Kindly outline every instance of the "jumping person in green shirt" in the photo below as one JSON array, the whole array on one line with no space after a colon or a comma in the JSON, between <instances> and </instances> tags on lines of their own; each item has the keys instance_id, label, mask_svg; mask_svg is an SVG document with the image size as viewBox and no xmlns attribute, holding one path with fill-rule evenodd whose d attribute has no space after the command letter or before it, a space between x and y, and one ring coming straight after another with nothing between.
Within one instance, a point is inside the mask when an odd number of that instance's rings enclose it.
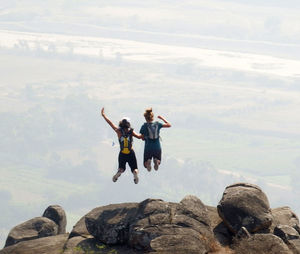
<instances>
[{"instance_id":1,"label":"jumping person in green shirt","mask_svg":"<svg viewBox=\"0 0 300 254\"><path fill-rule=\"evenodd\" d=\"M132 147L133 139L133 137L140 139L144 138L140 135L134 132L130 125L130 121L129 118L123 118L119 123L119 127L112 123L105 114L104 112L104 108L102 108L101 113L101 114L106 121L112 128L116 133L118 137L120 145L120 150L118 158L119 165L117 173L112 178L113 182L116 182L117 180L126 169L126 163L128 163L130 167L134 177L134 183L137 184L139 180L138 175L137 161L136 158L135 153Z\"/></svg>"},{"instance_id":2,"label":"jumping person in green shirt","mask_svg":"<svg viewBox=\"0 0 300 254\"><path fill-rule=\"evenodd\" d=\"M151 161L153 158L154 168L157 171L161 162L161 155L162 151L160 142L160 138L159 134L161 128L167 128L171 127L171 125L164 117L160 116L157 117L165 123L163 124L157 121L154 122L154 115L151 108L145 110L144 116L146 121L142 126L140 130L141 135L142 134L144 141L145 139L144 156L144 166L150 173L151 169Z\"/></svg>"}]
</instances>

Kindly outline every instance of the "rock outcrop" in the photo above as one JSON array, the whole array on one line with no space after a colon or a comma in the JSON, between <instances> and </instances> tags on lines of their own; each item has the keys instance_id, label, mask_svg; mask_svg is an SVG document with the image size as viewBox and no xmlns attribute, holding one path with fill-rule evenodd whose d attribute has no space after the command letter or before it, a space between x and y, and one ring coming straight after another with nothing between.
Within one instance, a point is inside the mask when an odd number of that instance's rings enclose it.
<instances>
[{"instance_id":1,"label":"rock outcrop","mask_svg":"<svg viewBox=\"0 0 300 254\"><path fill-rule=\"evenodd\" d=\"M257 232L261 230L267 229L271 226L272 222L272 216L271 211L267 197L263 191L259 187L255 185L242 183L231 185L226 188L222 198L217 207L219 215L223 220L227 227L236 235L240 229L244 227L251 233Z\"/></svg>"},{"instance_id":2,"label":"rock outcrop","mask_svg":"<svg viewBox=\"0 0 300 254\"><path fill-rule=\"evenodd\" d=\"M23 241L31 240L44 237L57 235L58 231L58 227L56 223L53 221L45 217L37 217L18 225L11 230L7 238L5 245L5 247L10 246Z\"/></svg>"},{"instance_id":3,"label":"rock outcrop","mask_svg":"<svg viewBox=\"0 0 300 254\"><path fill-rule=\"evenodd\" d=\"M71 233L65 233L66 219L64 210L59 206L49 206L41 217L34 218L17 226L10 231L5 248L1 250L0 254L78 254L89 253L140 254L144 253L177 254L300 254L299 220L289 207L270 209L268 199L264 193L258 186L245 183L237 183L226 188L217 207L207 206L202 203L200 199L194 196L187 196L178 203L165 201L158 199L147 199L139 203L131 203L113 204L95 208L85 215L75 224Z\"/></svg>"},{"instance_id":4,"label":"rock outcrop","mask_svg":"<svg viewBox=\"0 0 300 254\"><path fill-rule=\"evenodd\" d=\"M126 245L137 250L149 252L158 252L165 251L171 253L187 251L189 253L208 253L208 243L209 239L213 239L213 233L211 229L206 207L198 198L191 196L187 196L179 203L173 203L167 202L157 199L148 199L140 203L132 203L112 205L97 208L85 216L85 224L87 233L82 224L83 220L81 220L81 225L77 225L75 229L78 233L78 228L84 229L80 231L86 236L88 231L91 235L100 242L106 245ZM70 235L76 235L74 232Z\"/></svg>"},{"instance_id":5,"label":"rock outcrop","mask_svg":"<svg viewBox=\"0 0 300 254\"><path fill-rule=\"evenodd\" d=\"M54 206L49 206L44 212L42 217L37 217L29 220L16 226L10 231L5 244L5 247L11 246L16 244L20 242L27 241L50 236L55 236L59 234L66 234L66 217L65 212L62 207L56 205Z\"/></svg>"},{"instance_id":6,"label":"rock outcrop","mask_svg":"<svg viewBox=\"0 0 300 254\"><path fill-rule=\"evenodd\" d=\"M68 234L62 234L60 235L44 237L43 237L32 240L23 241L5 248L4 249L0 251L1 254L58 254L62 253L65 244L68 239Z\"/></svg>"},{"instance_id":7,"label":"rock outcrop","mask_svg":"<svg viewBox=\"0 0 300 254\"><path fill-rule=\"evenodd\" d=\"M62 234L66 233L66 223L67 225L66 215L64 210L61 206L57 205L51 205L44 211L43 216L44 217L48 218L55 222L58 226L58 234Z\"/></svg>"},{"instance_id":8,"label":"rock outcrop","mask_svg":"<svg viewBox=\"0 0 300 254\"><path fill-rule=\"evenodd\" d=\"M276 208L271 210L273 217L273 223L272 227L274 228L275 226L282 225L287 225L294 228L296 230L300 233L299 222L299 220L297 216L289 207L285 206L283 207Z\"/></svg>"}]
</instances>

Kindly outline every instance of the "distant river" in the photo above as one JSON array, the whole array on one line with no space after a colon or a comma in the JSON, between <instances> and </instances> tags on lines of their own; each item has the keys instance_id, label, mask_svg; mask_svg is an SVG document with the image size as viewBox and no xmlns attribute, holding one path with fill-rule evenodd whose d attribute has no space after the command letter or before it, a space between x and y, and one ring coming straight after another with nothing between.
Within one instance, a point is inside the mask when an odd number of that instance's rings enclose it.
<instances>
[{"instance_id":1,"label":"distant river","mask_svg":"<svg viewBox=\"0 0 300 254\"><path fill-rule=\"evenodd\" d=\"M217 68L230 69L247 72L253 72L262 74L296 78L300 77L300 60L287 59L265 55L206 49L200 48L175 46L116 39L93 37L86 37L55 34L34 33L0 30L0 47L3 49L14 49L52 53L59 54L67 54L106 59L121 59L129 61L136 61L166 63L181 63L191 62L196 65L213 68Z\"/></svg>"}]
</instances>

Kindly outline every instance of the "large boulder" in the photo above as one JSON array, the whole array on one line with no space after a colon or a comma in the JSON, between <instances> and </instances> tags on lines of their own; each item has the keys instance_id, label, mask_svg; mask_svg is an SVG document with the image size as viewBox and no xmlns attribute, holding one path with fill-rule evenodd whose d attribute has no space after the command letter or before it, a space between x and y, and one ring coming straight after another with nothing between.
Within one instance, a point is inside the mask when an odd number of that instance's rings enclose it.
<instances>
[{"instance_id":1,"label":"large boulder","mask_svg":"<svg viewBox=\"0 0 300 254\"><path fill-rule=\"evenodd\" d=\"M208 216L207 209L201 201L201 200L193 196L186 196L179 204L175 203L170 203L161 201L147 202L140 205L143 207L142 212L148 213L146 219L139 220L132 228L132 232L130 242L131 245L141 246L144 250L149 248L157 252L166 251L172 253L185 253L206 253L209 248L209 244L213 238L213 234L210 225L210 221Z\"/></svg>"},{"instance_id":2,"label":"large boulder","mask_svg":"<svg viewBox=\"0 0 300 254\"><path fill-rule=\"evenodd\" d=\"M69 237L70 238L80 236L85 238L89 238L93 237L89 231L88 230L86 224L86 218L92 218L96 219L98 215L99 215L104 211L116 210L124 208L125 210L127 206L136 206L139 204L137 203L124 203L122 204L115 204L99 207L95 208L85 215L74 225ZM90 231L93 231L91 228Z\"/></svg>"},{"instance_id":3,"label":"large boulder","mask_svg":"<svg viewBox=\"0 0 300 254\"><path fill-rule=\"evenodd\" d=\"M59 254L63 253L65 243L66 243L68 236L68 234L59 234L61 235L45 237L37 239L24 241L17 243L14 245L5 248L1 250L0 249L0 254Z\"/></svg>"},{"instance_id":4,"label":"large boulder","mask_svg":"<svg viewBox=\"0 0 300 254\"><path fill-rule=\"evenodd\" d=\"M66 215L64 210L61 206L57 205L51 205L44 211L43 216L52 220L58 225L58 234L62 234L66 233L66 223L67 225Z\"/></svg>"},{"instance_id":5,"label":"large boulder","mask_svg":"<svg viewBox=\"0 0 300 254\"><path fill-rule=\"evenodd\" d=\"M16 226L9 232L5 245L5 247L24 241L32 240L35 239L43 237L54 236L58 234L58 225L53 221L45 217L37 217Z\"/></svg>"},{"instance_id":6,"label":"large boulder","mask_svg":"<svg viewBox=\"0 0 300 254\"><path fill-rule=\"evenodd\" d=\"M227 227L236 235L243 226L251 233L257 232L261 230L268 229L272 223L272 216L269 204L267 197L263 191L257 186L252 184L242 183L239 183L227 186L224 192L222 198L217 206L219 215L223 220Z\"/></svg>"},{"instance_id":7,"label":"large boulder","mask_svg":"<svg viewBox=\"0 0 300 254\"><path fill-rule=\"evenodd\" d=\"M138 203L123 203L121 204L117 204L100 207L96 209L92 212L85 216L85 221L86 227L89 233L104 244L124 244L128 242L129 234L129 228L133 221L137 220L136 219L138 207Z\"/></svg>"},{"instance_id":8,"label":"large boulder","mask_svg":"<svg viewBox=\"0 0 300 254\"><path fill-rule=\"evenodd\" d=\"M148 199L138 204L136 203L113 205L99 208L85 217L86 223L86 227L90 234L102 243L110 245L127 245L137 250L158 252L161 253L195 253L199 254L208 252L210 242L213 238L213 234L210 228L210 222L208 217L206 208L200 200L193 196L188 196L179 203L171 203L156 199Z\"/></svg>"}]
</instances>

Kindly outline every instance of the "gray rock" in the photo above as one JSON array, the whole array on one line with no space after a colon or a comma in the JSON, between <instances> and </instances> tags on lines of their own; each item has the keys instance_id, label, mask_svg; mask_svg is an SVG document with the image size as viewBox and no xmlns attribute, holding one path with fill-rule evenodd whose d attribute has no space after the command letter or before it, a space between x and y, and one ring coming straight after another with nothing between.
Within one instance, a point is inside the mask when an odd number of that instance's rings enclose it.
<instances>
[{"instance_id":1,"label":"gray rock","mask_svg":"<svg viewBox=\"0 0 300 254\"><path fill-rule=\"evenodd\" d=\"M251 233L257 232L261 230L268 229L272 223L272 216L267 197L263 191L259 187L255 185L244 183L236 183L238 184L231 185L226 188L220 201L218 207L217 205L219 215L223 220L227 227L235 234L243 227L244 227Z\"/></svg>"},{"instance_id":2,"label":"gray rock","mask_svg":"<svg viewBox=\"0 0 300 254\"><path fill-rule=\"evenodd\" d=\"M107 211L120 208L120 206L121 205L116 204L112 204L114 205L111 205L100 207L95 208L85 215L74 225L72 230L70 234L70 238L78 236L81 236L85 238L89 238L92 237L86 226L86 217L94 219L99 215L103 212L101 211L107 210ZM121 204L122 207L126 207L127 204L126 203L122 205ZM136 205L139 203L135 203Z\"/></svg>"},{"instance_id":3,"label":"gray rock","mask_svg":"<svg viewBox=\"0 0 300 254\"><path fill-rule=\"evenodd\" d=\"M219 215L216 207L210 206L206 206L208 213L208 217L210 218L211 226L211 230L213 231L215 239L219 243L223 246L229 246L232 242L233 235L226 226L225 224Z\"/></svg>"},{"instance_id":4,"label":"gray rock","mask_svg":"<svg viewBox=\"0 0 300 254\"><path fill-rule=\"evenodd\" d=\"M81 252L84 253L88 247L89 250L90 249L92 249L91 244L87 244L86 241L91 238L86 238L79 236L75 236L71 238L69 238L64 247L64 249L63 254L71 254L76 253L80 254ZM93 237L92 239L94 239Z\"/></svg>"},{"instance_id":5,"label":"gray rock","mask_svg":"<svg viewBox=\"0 0 300 254\"><path fill-rule=\"evenodd\" d=\"M272 223L273 230L276 226L281 225L286 225L292 227L298 231L298 233L300 233L299 220L296 214L292 211L290 207L286 206L282 207L281 207L273 209L271 211L274 219L273 220L273 225Z\"/></svg>"},{"instance_id":6,"label":"gray rock","mask_svg":"<svg viewBox=\"0 0 300 254\"><path fill-rule=\"evenodd\" d=\"M184 251L186 253L207 253L209 242L213 237L212 231L209 229L210 222L208 217L206 208L198 198L191 196L186 196L179 204L166 202L159 200L146 200L140 204L139 214L138 217L141 218L134 223L131 227L129 245L143 250L160 252L179 253Z\"/></svg>"},{"instance_id":7,"label":"gray rock","mask_svg":"<svg viewBox=\"0 0 300 254\"><path fill-rule=\"evenodd\" d=\"M58 234L65 234L66 232L66 227L67 221L65 212L61 206L57 205L51 205L44 211L43 216L52 220L58 225Z\"/></svg>"},{"instance_id":8,"label":"gray rock","mask_svg":"<svg viewBox=\"0 0 300 254\"><path fill-rule=\"evenodd\" d=\"M117 204L100 207L94 210L85 216L85 221L86 227L89 233L102 243L107 244L123 244L128 242L129 236L129 228L131 223L136 219L138 208L138 203L124 203L120 204Z\"/></svg>"},{"instance_id":9,"label":"gray rock","mask_svg":"<svg viewBox=\"0 0 300 254\"><path fill-rule=\"evenodd\" d=\"M287 245L293 253L294 254L300 254L300 241L299 239L295 239L293 240L289 240L289 241Z\"/></svg>"},{"instance_id":10,"label":"gray rock","mask_svg":"<svg viewBox=\"0 0 300 254\"><path fill-rule=\"evenodd\" d=\"M299 254L300 252L300 236L298 232L293 227L285 225L277 225L274 230L274 234L281 238L293 252L295 254Z\"/></svg>"},{"instance_id":11,"label":"gray rock","mask_svg":"<svg viewBox=\"0 0 300 254\"><path fill-rule=\"evenodd\" d=\"M0 254L60 254L63 252L64 246L68 237L68 234L59 234L61 235L45 237L37 239L25 241L20 242L16 244L5 248L0 251Z\"/></svg>"},{"instance_id":12,"label":"gray rock","mask_svg":"<svg viewBox=\"0 0 300 254\"><path fill-rule=\"evenodd\" d=\"M218 208L204 205L196 196L186 196L180 203L168 202L158 199L148 199L138 203L126 203L109 205L93 209L76 223L70 235L57 233L65 231L66 220L64 212L60 206L50 206L45 211L43 217L38 217L23 223L12 229L7 239L7 247L0 251L0 254L76 254L95 253L110 254L114 253L123 254L187 254L300 254L299 220L289 207L284 207L273 209L271 214L267 198L260 188L252 184L239 183L227 187L219 204ZM269 233L272 228L273 235Z\"/></svg>"},{"instance_id":13,"label":"gray rock","mask_svg":"<svg viewBox=\"0 0 300 254\"><path fill-rule=\"evenodd\" d=\"M173 235L163 235L156 238L151 241L151 249L156 251L154 253L160 252L169 253L174 253L183 254L187 253L192 254L206 254L208 250L208 246L204 245L198 235L194 231L190 230L191 231L184 230L186 231L178 232L175 231ZM191 234L186 234L186 233L190 233Z\"/></svg>"},{"instance_id":14,"label":"gray rock","mask_svg":"<svg viewBox=\"0 0 300 254\"><path fill-rule=\"evenodd\" d=\"M242 238L237 240L232 247L235 252L235 253L240 254L294 254L293 253L283 241L281 238L272 234L255 234L248 238Z\"/></svg>"},{"instance_id":15,"label":"gray rock","mask_svg":"<svg viewBox=\"0 0 300 254\"><path fill-rule=\"evenodd\" d=\"M191 195L187 195L184 199L183 198L177 207L177 214L182 214L189 217L194 219L204 225L208 227L209 229L211 225L211 224L210 220L208 216L208 211L206 207L199 198L196 197Z\"/></svg>"},{"instance_id":16,"label":"gray rock","mask_svg":"<svg viewBox=\"0 0 300 254\"><path fill-rule=\"evenodd\" d=\"M137 250L146 251L177 253L207 253L210 241L214 238L210 225L210 221L207 213L207 209L199 199L193 196L187 196L179 203L164 202L158 199L148 199L138 204L136 203L113 205L98 208L86 216L85 215L86 227L90 234L102 243L109 245L127 245Z\"/></svg>"},{"instance_id":17,"label":"gray rock","mask_svg":"<svg viewBox=\"0 0 300 254\"><path fill-rule=\"evenodd\" d=\"M278 225L274 230L274 234L281 238L284 242L289 242L287 241L292 240L299 239L300 238L299 233L292 227L285 225Z\"/></svg>"},{"instance_id":18,"label":"gray rock","mask_svg":"<svg viewBox=\"0 0 300 254\"><path fill-rule=\"evenodd\" d=\"M80 236L86 238L90 237L91 236L86 227L85 220L85 218L88 214L84 216L74 225L69 237L70 238ZM90 213L95 210L94 208Z\"/></svg>"},{"instance_id":19,"label":"gray rock","mask_svg":"<svg viewBox=\"0 0 300 254\"><path fill-rule=\"evenodd\" d=\"M63 250L63 254L72 254L77 250L78 250L77 246L82 242L86 240L86 238L79 236L73 236L73 237L68 239L64 246Z\"/></svg>"},{"instance_id":20,"label":"gray rock","mask_svg":"<svg viewBox=\"0 0 300 254\"><path fill-rule=\"evenodd\" d=\"M57 235L58 231L58 225L53 221L45 217L37 217L16 226L9 232L5 245L5 247L16 244L16 243L49 236L53 236Z\"/></svg>"}]
</instances>

